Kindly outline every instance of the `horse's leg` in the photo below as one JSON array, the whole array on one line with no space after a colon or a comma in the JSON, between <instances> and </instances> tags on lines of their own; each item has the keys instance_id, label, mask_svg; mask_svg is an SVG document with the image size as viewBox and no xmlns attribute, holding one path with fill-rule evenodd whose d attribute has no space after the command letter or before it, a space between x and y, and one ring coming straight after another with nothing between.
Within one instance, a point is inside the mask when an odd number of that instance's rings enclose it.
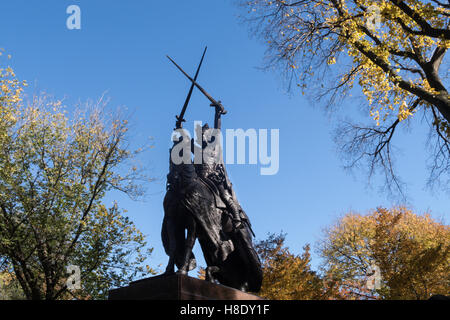
<instances>
[{"instance_id":1,"label":"horse's leg","mask_svg":"<svg viewBox=\"0 0 450 320\"><path fill-rule=\"evenodd\" d=\"M205 280L209 282L215 282L215 279L214 274L220 271L220 268L216 266L208 266L205 271Z\"/></svg>"},{"instance_id":2,"label":"horse's leg","mask_svg":"<svg viewBox=\"0 0 450 320\"><path fill-rule=\"evenodd\" d=\"M175 261L176 241L176 235L175 226L172 220L173 219L167 218L164 222L164 226L166 229L167 236L169 244L168 249L169 261L168 263L164 274L173 274L174 272Z\"/></svg>"},{"instance_id":3,"label":"horse's leg","mask_svg":"<svg viewBox=\"0 0 450 320\"><path fill-rule=\"evenodd\" d=\"M247 292L249 287L248 282L244 282L239 289L240 290L244 292Z\"/></svg>"},{"instance_id":4,"label":"horse's leg","mask_svg":"<svg viewBox=\"0 0 450 320\"><path fill-rule=\"evenodd\" d=\"M196 237L196 224L195 219L189 216L186 220L187 236L185 243L185 251L184 260L183 258L184 263L183 265L177 272L181 274L187 274L189 270L190 261L193 247L195 243Z\"/></svg>"}]
</instances>

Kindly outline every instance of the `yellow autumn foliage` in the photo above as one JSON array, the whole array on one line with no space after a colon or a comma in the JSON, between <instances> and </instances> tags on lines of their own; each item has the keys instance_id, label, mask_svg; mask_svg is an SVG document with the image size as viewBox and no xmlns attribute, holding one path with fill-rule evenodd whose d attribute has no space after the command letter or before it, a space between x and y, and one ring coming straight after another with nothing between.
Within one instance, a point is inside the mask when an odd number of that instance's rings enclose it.
<instances>
[{"instance_id":1,"label":"yellow autumn foliage","mask_svg":"<svg viewBox=\"0 0 450 320\"><path fill-rule=\"evenodd\" d=\"M428 299L431 295L442 294L447 295L450 291L450 230L449 226L435 220L428 214L418 215L404 207L395 207L390 209L378 208L365 215L354 213L348 213L324 231L324 236L319 245L321 255L324 259L324 267L334 278L339 280L345 289L356 298L407 299ZM367 290L368 272L372 264L378 266L381 272L381 287L375 290Z\"/></svg>"}]
</instances>

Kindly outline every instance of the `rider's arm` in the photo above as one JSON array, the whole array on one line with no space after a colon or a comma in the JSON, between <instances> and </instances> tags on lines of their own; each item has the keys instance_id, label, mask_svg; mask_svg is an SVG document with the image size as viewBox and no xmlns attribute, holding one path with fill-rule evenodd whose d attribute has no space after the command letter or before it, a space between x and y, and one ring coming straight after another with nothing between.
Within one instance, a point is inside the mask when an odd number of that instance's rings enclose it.
<instances>
[{"instance_id":1,"label":"rider's arm","mask_svg":"<svg viewBox=\"0 0 450 320\"><path fill-rule=\"evenodd\" d=\"M217 129L221 130L221 119L222 111L220 107L216 106L215 109L215 113L214 128Z\"/></svg>"}]
</instances>

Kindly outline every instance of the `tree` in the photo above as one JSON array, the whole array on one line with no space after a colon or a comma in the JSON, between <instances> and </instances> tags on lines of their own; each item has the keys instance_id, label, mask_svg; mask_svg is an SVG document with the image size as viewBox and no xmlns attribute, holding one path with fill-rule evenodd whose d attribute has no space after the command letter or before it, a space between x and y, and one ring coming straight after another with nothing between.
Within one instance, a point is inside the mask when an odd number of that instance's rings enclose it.
<instances>
[{"instance_id":1,"label":"tree","mask_svg":"<svg viewBox=\"0 0 450 320\"><path fill-rule=\"evenodd\" d=\"M0 100L0 266L16 278L27 299L68 299L104 298L109 288L130 281L138 274L147 273L143 266L146 243L143 235L115 203L108 207L102 200L108 191L120 191L134 198L142 195L143 190L137 183L145 175L133 165L132 160L140 151L131 152L127 143L128 122L117 116L107 116L104 111L106 106L104 99L77 111L70 121L61 102L44 95L36 96L26 105L22 103L23 84L16 80L13 71L8 68L0 72L1 95ZM75 270L80 267L80 288L76 288L79 281L74 277L75 287L68 283L69 272Z\"/></svg>"},{"instance_id":2,"label":"tree","mask_svg":"<svg viewBox=\"0 0 450 320\"><path fill-rule=\"evenodd\" d=\"M319 242L319 251L324 261L322 268L338 281L343 289L348 291L349 295L358 298L391 299L428 299L431 295L442 294L448 294L450 287L450 230L448 226L434 220L427 214L420 216L403 207L389 209L379 208L366 215L362 215L355 213L348 213L331 226L325 230L323 239ZM371 266L377 266L380 272L379 287L371 288L367 286L368 276Z\"/></svg>"},{"instance_id":3,"label":"tree","mask_svg":"<svg viewBox=\"0 0 450 320\"><path fill-rule=\"evenodd\" d=\"M383 170L387 187L392 191L402 191L402 183L394 171L391 141L398 128L420 111L425 117L431 130L430 185L438 182L441 176L447 174L450 167L450 98L445 84L447 73L445 55L450 45L450 33L449 26L450 4L444 1L396 0L241 0L242 4L249 9L245 20L251 24L255 33L264 39L267 46L268 67L280 67L287 72L289 83L295 82L304 91L313 91L318 99L328 97L327 105L333 105L351 93L356 81L366 100L366 114L371 116L375 123L371 125L360 125L344 122L339 127L336 138L347 161L347 166L352 167L361 163L368 163L369 177L379 169Z\"/></svg>"},{"instance_id":4,"label":"tree","mask_svg":"<svg viewBox=\"0 0 450 320\"><path fill-rule=\"evenodd\" d=\"M14 275L14 274L4 271L5 272L0 272L0 300L21 300L25 298L18 282Z\"/></svg>"},{"instance_id":5,"label":"tree","mask_svg":"<svg viewBox=\"0 0 450 320\"><path fill-rule=\"evenodd\" d=\"M298 300L327 299L332 298L334 293L332 285L324 280L310 268L311 259L309 251L309 245L304 246L304 251L302 255L296 255L290 252L285 245L285 234L276 235L271 233L266 240L259 241L255 246L262 261L263 271L263 282L261 290L258 294L263 298L275 300Z\"/></svg>"}]
</instances>

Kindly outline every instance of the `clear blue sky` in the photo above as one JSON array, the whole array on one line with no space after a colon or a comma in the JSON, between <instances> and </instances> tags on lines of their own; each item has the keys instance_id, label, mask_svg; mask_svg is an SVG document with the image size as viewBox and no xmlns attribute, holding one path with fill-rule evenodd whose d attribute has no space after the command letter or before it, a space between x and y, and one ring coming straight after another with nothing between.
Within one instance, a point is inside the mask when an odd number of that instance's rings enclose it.
<instances>
[{"instance_id":1,"label":"clear blue sky","mask_svg":"<svg viewBox=\"0 0 450 320\"><path fill-rule=\"evenodd\" d=\"M156 1L52 0L31 1L19 0L5 0L0 2L0 46L12 55L11 64L20 78L28 80L33 89L45 90L59 97L65 97L68 104L89 98L96 98L106 91L111 100L111 107L126 105L133 113L133 143L143 143L147 137L153 136L155 147L141 159L156 181L148 185L148 195L144 201L135 202L120 196L110 195L108 201L117 199L122 207L127 209L131 218L148 237L149 244L156 249L149 263L153 266L167 262L160 239L160 230L163 214L162 201L165 190L165 179L168 169L168 151L175 114L179 113L189 86L188 82L165 58L166 54L172 55L188 72L193 74L204 46L208 44L208 52L198 81L214 96L222 101L230 112L222 119L224 128L274 128L280 130L280 171L275 176L261 176L257 165L228 165L228 171L242 205L250 217L258 239L264 238L267 233L283 231L288 234L287 245L298 254L306 243L315 244L324 228L345 212L352 210L364 213L378 206L389 206L396 204L388 196L377 192L377 181L369 189L364 175L359 172L351 175L344 171L332 140L332 133L337 117L328 117L320 107L312 105L300 94L286 95L280 76L275 72L263 72L257 68L263 65L264 48L260 41L249 36L248 28L238 22L238 10L231 0ZM402 148L398 157L399 171L408 185L408 205L418 212L430 211L434 217L445 219L450 205L448 194L434 194L424 188L427 175L425 162L427 155L424 146L426 139L426 128L420 127L409 132L402 132L396 138L396 145ZM212 122L212 111L208 102L199 92L195 92L187 116L188 121L199 120ZM82 13L82 30L68 30L66 26L66 8L73 4L79 5ZM340 107L349 116L360 116L359 107L350 100ZM314 265L318 263L317 255L313 255ZM196 245L197 256L202 255Z\"/></svg>"}]
</instances>

